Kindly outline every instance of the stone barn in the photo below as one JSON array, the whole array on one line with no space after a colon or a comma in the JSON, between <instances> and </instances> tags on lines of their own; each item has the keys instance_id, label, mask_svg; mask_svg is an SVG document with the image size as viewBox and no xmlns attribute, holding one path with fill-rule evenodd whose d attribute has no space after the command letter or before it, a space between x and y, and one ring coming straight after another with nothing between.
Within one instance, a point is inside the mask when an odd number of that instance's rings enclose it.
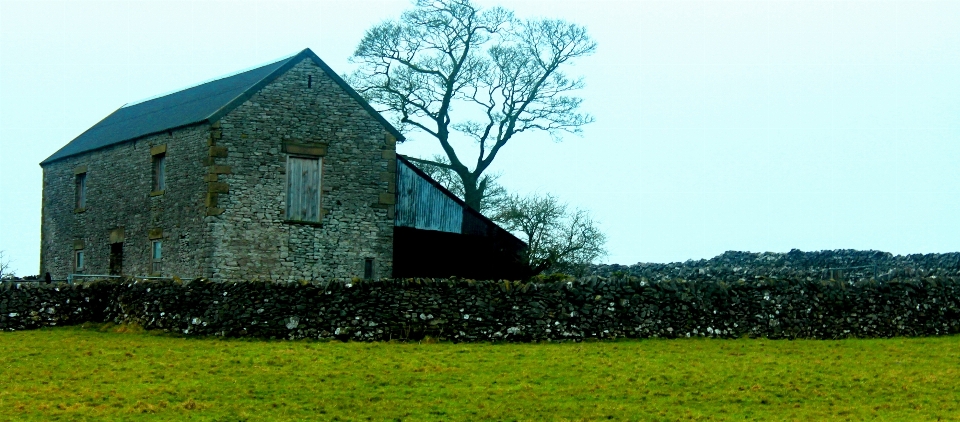
<instances>
[{"instance_id":1,"label":"stone barn","mask_svg":"<svg viewBox=\"0 0 960 422\"><path fill-rule=\"evenodd\" d=\"M355 278L416 277L518 278L527 275L520 256L527 245L469 207L395 151L403 136L309 49L279 61L119 108L42 162L43 182L40 272L62 280L72 274L204 278L215 280L346 280Z\"/></svg>"}]
</instances>

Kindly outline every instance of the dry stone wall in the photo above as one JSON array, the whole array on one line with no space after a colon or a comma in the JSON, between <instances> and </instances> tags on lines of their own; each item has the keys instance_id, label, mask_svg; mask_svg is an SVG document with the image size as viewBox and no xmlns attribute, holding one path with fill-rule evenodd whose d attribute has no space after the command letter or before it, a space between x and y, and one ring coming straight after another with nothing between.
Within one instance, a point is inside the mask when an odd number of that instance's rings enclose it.
<instances>
[{"instance_id":1,"label":"dry stone wall","mask_svg":"<svg viewBox=\"0 0 960 422\"><path fill-rule=\"evenodd\" d=\"M895 255L882 251L831 250L804 252L795 249L787 253L757 253L730 251L708 260L691 260L674 263L640 263L632 265L596 265L587 270L589 274L602 277L621 276L632 276L654 281L677 279L732 282L753 280L762 278L775 279L799 279L806 280L835 279L848 281L905 279L931 277L960 277L960 253Z\"/></svg>"},{"instance_id":2,"label":"dry stone wall","mask_svg":"<svg viewBox=\"0 0 960 422\"><path fill-rule=\"evenodd\" d=\"M765 279L734 283L678 280L651 282L629 277L602 280L595 277L589 280L547 283L423 279L356 282L290 283L141 281L108 281L77 285L9 284L0 287L0 330L16 330L93 321L140 324L144 327L180 334L293 339L306 338L367 340L416 339L428 336L455 341L520 341L703 336L721 338L755 337L832 339L851 337L932 336L960 333L960 277L924 278L858 282Z\"/></svg>"},{"instance_id":3,"label":"dry stone wall","mask_svg":"<svg viewBox=\"0 0 960 422\"><path fill-rule=\"evenodd\" d=\"M206 258L204 195L206 189L204 178L207 170L199 158L207 155L208 125L199 125L159 134L66 158L43 166L43 217L41 239L41 275L49 271L54 279L63 279L74 270L74 251L81 248L84 252L86 274L109 274L111 243L123 243L122 272L143 277L152 274L151 237L163 240L163 258L161 275L184 275L190 277L203 275ZM165 146L166 189L161 193L153 191L152 149ZM78 172L86 174L86 205L81 211L75 207L75 179Z\"/></svg>"},{"instance_id":4,"label":"dry stone wall","mask_svg":"<svg viewBox=\"0 0 960 422\"><path fill-rule=\"evenodd\" d=\"M364 275L364 259L373 259L375 277L390 276L392 271L393 209L395 186L395 139L353 98L309 59L305 59L220 120L218 138L213 147L221 154L211 158L211 174L208 202L213 242L209 277L214 280L345 280ZM287 158L291 153L304 152L321 157L321 218L318 224L290 222L285 219Z\"/></svg>"}]
</instances>

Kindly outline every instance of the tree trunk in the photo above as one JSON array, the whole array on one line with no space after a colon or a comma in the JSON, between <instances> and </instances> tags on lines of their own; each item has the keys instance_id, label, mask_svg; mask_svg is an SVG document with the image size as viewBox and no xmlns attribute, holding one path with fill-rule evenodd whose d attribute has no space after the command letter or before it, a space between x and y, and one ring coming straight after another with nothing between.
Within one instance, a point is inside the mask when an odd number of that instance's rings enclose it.
<instances>
[{"instance_id":1,"label":"tree trunk","mask_svg":"<svg viewBox=\"0 0 960 422\"><path fill-rule=\"evenodd\" d=\"M467 176L461 175L461 179L464 189L464 202L471 208L477 211L481 210L481 204L483 197L483 190L478 185L476 176L472 174L468 174Z\"/></svg>"}]
</instances>

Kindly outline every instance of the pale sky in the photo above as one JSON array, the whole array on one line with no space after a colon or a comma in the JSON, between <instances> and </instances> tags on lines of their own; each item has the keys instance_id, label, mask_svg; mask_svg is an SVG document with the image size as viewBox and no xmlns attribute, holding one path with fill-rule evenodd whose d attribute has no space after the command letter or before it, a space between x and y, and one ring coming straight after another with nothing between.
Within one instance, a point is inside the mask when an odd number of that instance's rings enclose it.
<instances>
[{"instance_id":1,"label":"pale sky","mask_svg":"<svg viewBox=\"0 0 960 422\"><path fill-rule=\"evenodd\" d=\"M571 73L585 76L584 109L596 117L581 137L569 136L557 144L545 136L519 137L505 147L494 165L507 189L521 193L553 193L572 205L590 210L609 237L607 263L666 262L712 257L728 250L785 252L790 250L875 249L901 254L960 251L960 1L584 1L480 1L479 5L503 5L523 17L558 17L586 26L599 45L597 54L577 62ZM406 0L360 1L0 1L0 247L20 276L38 273L42 174L38 163L123 104L177 89L311 48L338 73L349 73L355 67L347 60L366 29L381 20L393 18L410 5ZM411 141L398 147L401 153L428 156L440 151L434 140L411 133Z\"/></svg>"}]
</instances>

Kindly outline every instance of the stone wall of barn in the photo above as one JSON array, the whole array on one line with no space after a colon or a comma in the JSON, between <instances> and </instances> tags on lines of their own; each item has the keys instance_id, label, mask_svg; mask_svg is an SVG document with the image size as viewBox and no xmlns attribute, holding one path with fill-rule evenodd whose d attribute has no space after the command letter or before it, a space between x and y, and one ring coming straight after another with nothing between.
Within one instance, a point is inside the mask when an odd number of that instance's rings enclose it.
<instances>
[{"instance_id":1,"label":"stone wall of barn","mask_svg":"<svg viewBox=\"0 0 960 422\"><path fill-rule=\"evenodd\" d=\"M204 275L207 262L205 246L205 175L207 170L201 159L208 154L209 125L200 125L159 134L62 159L45 165L43 169L43 185L40 275L49 272L54 279L64 279L74 271L76 250L83 250L85 263L84 274L108 274L112 243L122 244L122 273L133 276L174 275L189 278ZM153 190L153 154L165 153L165 188L162 192ZM75 199L75 181L78 173L86 174L86 205L77 210ZM152 240L162 240L161 272L154 272L151 251Z\"/></svg>"},{"instance_id":2,"label":"stone wall of barn","mask_svg":"<svg viewBox=\"0 0 960 422\"><path fill-rule=\"evenodd\" d=\"M392 267L393 216L395 199L395 140L376 119L311 60L305 59L217 122L215 143L211 147L206 201L212 244L209 266L211 280L344 280L364 276L365 259L373 259L374 277L390 277ZM318 156L321 160L321 188L320 221L313 224L289 221L285 215L287 159L292 155Z\"/></svg>"}]
</instances>

